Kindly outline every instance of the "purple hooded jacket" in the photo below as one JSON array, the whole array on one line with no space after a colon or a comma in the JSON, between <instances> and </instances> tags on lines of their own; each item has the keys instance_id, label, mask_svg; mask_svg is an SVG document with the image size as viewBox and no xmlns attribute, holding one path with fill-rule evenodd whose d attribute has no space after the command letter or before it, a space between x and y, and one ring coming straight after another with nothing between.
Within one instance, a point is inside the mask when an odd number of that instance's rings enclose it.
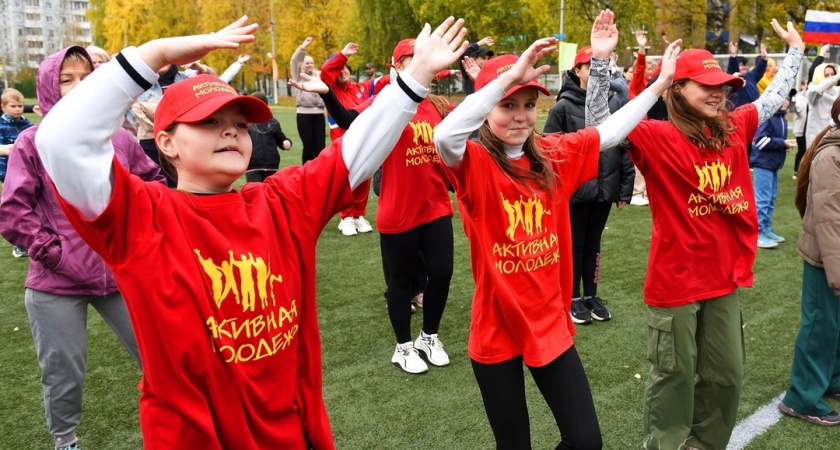
<instances>
[{"instance_id":1,"label":"purple hooded jacket","mask_svg":"<svg viewBox=\"0 0 840 450\"><path fill-rule=\"evenodd\" d=\"M6 182L0 197L0 234L12 244L29 249L30 263L25 287L58 295L108 295L118 290L112 274L100 257L86 245L74 230L59 206L54 189L39 157L35 145L36 124L20 134L9 157ZM115 155L120 164L144 180L166 183L158 166L147 157L137 141L126 130L120 129L112 139ZM45 116L60 99L59 78L61 66L66 54L72 49L91 59L82 47L69 47L47 57L40 65L36 88L41 111Z\"/></svg>"}]
</instances>

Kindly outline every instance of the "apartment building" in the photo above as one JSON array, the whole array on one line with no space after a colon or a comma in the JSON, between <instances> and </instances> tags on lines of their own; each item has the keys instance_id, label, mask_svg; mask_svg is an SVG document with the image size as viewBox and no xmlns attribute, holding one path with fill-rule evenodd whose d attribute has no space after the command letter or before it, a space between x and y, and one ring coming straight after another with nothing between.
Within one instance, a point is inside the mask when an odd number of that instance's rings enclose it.
<instances>
[{"instance_id":1,"label":"apartment building","mask_svg":"<svg viewBox=\"0 0 840 450\"><path fill-rule=\"evenodd\" d=\"M91 43L91 25L84 13L89 7L89 0L1 0L0 17L0 63L7 73L15 73L26 67L36 69L44 58L60 49L73 44L86 46Z\"/></svg>"}]
</instances>

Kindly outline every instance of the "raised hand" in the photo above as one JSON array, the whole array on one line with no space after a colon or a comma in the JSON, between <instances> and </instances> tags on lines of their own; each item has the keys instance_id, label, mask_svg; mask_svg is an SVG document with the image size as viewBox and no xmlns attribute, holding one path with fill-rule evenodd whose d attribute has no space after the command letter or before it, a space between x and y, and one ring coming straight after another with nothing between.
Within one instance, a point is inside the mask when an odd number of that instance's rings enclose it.
<instances>
[{"instance_id":1,"label":"raised hand","mask_svg":"<svg viewBox=\"0 0 840 450\"><path fill-rule=\"evenodd\" d=\"M651 88L657 96L661 96L664 92L672 83L675 72L677 60L680 54L682 39L677 39L669 44L662 56L662 63L660 69L659 77L657 79L651 86Z\"/></svg>"},{"instance_id":2,"label":"raised hand","mask_svg":"<svg viewBox=\"0 0 840 450\"><path fill-rule=\"evenodd\" d=\"M466 56L462 61L465 70L468 77L474 81L480 71L480 68L472 57Z\"/></svg>"},{"instance_id":3,"label":"raised hand","mask_svg":"<svg viewBox=\"0 0 840 450\"><path fill-rule=\"evenodd\" d=\"M635 37L638 47L640 51L644 51L646 48L648 40L645 30L641 29L635 31Z\"/></svg>"},{"instance_id":4,"label":"raised hand","mask_svg":"<svg viewBox=\"0 0 840 450\"><path fill-rule=\"evenodd\" d=\"M614 21L614 13L608 9L601 11L593 23L590 38L590 44L592 48L592 56L600 58L608 58L617 45L618 39L618 31Z\"/></svg>"},{"instance_id":5,"label":"raised hand","mask_svg":"<svg viewBox=\"0 0 840 450\"><path fill-rule=\"evenodd\" d=\"M468 42L464 40L467 30L463 25L463 18L456 21L453 17L449 17L433 31L427 23L415 40L414 56L407 70L417 82L424 86L428 86L438 72L451 66L467 48Z\"/></svg>"},{"instance_id":6,"label":"raised hand","mask_svg":"<svg viewBox=\"0 0 840 450\"><path fill-rule=\"evenodd\" d=\"M519 58L513 67L499 76L498 80L502 87L506 91L515 85L520 84L525 84L548 71L551 66L545 65L533 67L540 59L556 50L557 39L553 37L539 39L534 42Z\"/></svg>"},{"instance_id":7,"label":"raised hand","mask_svg":"<svg viewBox=\"0 0 840 450\"><path fill-rule=\"evenodd\" d=\"M729 43L729 52L730 56L737 56L738 51L739 47L737 42L731 41Z\"/></svg>"},{"instance_id":8,"label":"raised hand","mask_svg":"<svg viewBox=\"0 0 840 450\"><path fill-rule=\"evenodd\" d=\"M250 57L250 55L246 54L238 57L237 61L241 64L245 63L245 62L249 61Z\"/></svg>"},{"instance_id":9,"label":"raised hand","mask_svg":"<svg viewBox=\"0 0 840 450\"><path fill-rule=\"evenodd\" d=\"M240 44L254 41L254 32L258 29L258 24L247 24L248 16L243 16L216 33L158 39L146 43L138 47L138 54L151 69L157 70L168 64L180 65L194 62L199 60L211 51L219 49L236 49Z\"/></svg>"},{"instance_id":10,"label":"raised hand","mask_svg":"<svg viewBox=\"0 0 840 450\"><path fill-rule=\"evenodd\" d=\"M358 52L358 44L351 42L345 45L341 52L343 54L348 58L354 55Z\"/></svg>"},{"instance_id":11,"label":"raised hand","mask_svg":"<svg viewBox=\"0 0 840 450\"><path fill-rule=\"evenodd\" d=\"M766 60L768 56L768 54L766 46L763 42L762 44L761 42L759 51L761 58L762 58Z\"/></svg>"},{"instance_id":12,"label":"raised hand","mask_svg":"<svg viewBox=\"0 0 840 450\"><path fill-rule=\"evenodd\" d=\"M830 49L831 44L823 44L819 52L819 56L827 57Z\"/></svg>"},{"instance_id":13,"label":"raised hand","mask_svg":"<svg viewBox=\"0 0 840 450\"><path fill-rule=\"evenodd\" d=\"M306 37L302 44L301 43L302 47L306 48L313 42L313 38L311 37Z\"/></svg>"},{"instance_id":14,"label":"raised hand","mask_svg":"<svg viewBox=\"0 0 840 450\"><path fill-rule=\"evenodd\" d=\"M786 29L781 27L777 20L773 19L771 23L774 30L785 42L789 47L796 47L803 51L805 46L800 35L791 22L788 20Z\"/></svg>"},{"instance_id":15,"label":"raised hand","mask_svg":"<svg viewBox=\"0 0 840 450\"><path fill-rule=\"evenodd\" d=\"M321 77L307 75L306 73L301 73L300 76L301 82L296 81L293 79L289 79L288 84L293 87L299 90L309 92L313 92L321 94L325 94L329 92L329 87L319 78Z\"/></svg>"}]
</instances>

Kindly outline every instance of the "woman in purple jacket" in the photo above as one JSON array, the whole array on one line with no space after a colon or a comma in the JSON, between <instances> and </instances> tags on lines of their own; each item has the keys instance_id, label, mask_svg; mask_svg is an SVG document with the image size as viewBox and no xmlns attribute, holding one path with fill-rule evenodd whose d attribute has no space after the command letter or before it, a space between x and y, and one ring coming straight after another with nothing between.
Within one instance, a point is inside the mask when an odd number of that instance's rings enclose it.
<instances>
[{"instance_id":1,"label":"woman in purple jacket","mask_svg":"<svg viewBox=\"0 0 840 450\"><path fill-rule=\"evenodd\" d=\"M59 207L54 190L36 150L35 143L36 125L21 133L10 154L6 181L0 199L0 234L14 245L29 248L30 263L25 288L25 302L42 377L47 426L54 439L56 449L77 449L75 431L81 420L87 344L86 322L88 304L92 305L112 329L140 367L137 345L125 304L113 278L103 261L78 236ZM37 91L40 107L44 115L68 92L92 71L92 61L84 48L73 46L49 56L40 64L37 82ZM119 129L111 142L119 163L141 178L166 183L158 168L146 155L135 139L125 129Z\"/></svg>"}]
</instances>

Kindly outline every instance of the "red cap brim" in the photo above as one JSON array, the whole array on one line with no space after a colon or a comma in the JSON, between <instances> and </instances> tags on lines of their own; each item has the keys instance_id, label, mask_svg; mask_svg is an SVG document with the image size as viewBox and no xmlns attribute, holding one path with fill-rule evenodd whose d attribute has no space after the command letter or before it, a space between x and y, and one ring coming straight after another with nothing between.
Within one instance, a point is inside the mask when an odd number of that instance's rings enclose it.
<instances>
[{"instance_id":1,"label":"red cap brim","mask_svg":"<svg viewBox=\"0 0 840 450\"><path fill-rule=\"evenodd\" d=\"M721 71L722 72L712 72L689 76L688 78L698 83L709 86L726 85L735 88L743 88L745 84L745 80L739 77L733 76Z\"/></svg>"},{"instance_id":2,"label":"red cap brim","mask_svg":"<svg viewBox=\"0 0 840 450\"><path fill-rule=\"evenodd\" d=\"M269 121L273 116L269 107L262 100L249 96L221 96L210 99L204 102L187 112L175 118L174 122L179 123L192 123L200 121L212 115L221 108L233 103L239 103L248 123L263 123Z\"/></svg>"},{"instance_id":3,"label":"red cap brim","mask_svg":"<svg viewBox=\"0 0 840 450\"><path fill-rule=\"evenodd\" d=\"M530 87L535 88L540 92L549 97L551 94L547 89L534 79L528 83L523 85L516 85L509 89L505 93L505 98L513 94L522 88L526 88Z\"/></svg>"}]
</instances>

